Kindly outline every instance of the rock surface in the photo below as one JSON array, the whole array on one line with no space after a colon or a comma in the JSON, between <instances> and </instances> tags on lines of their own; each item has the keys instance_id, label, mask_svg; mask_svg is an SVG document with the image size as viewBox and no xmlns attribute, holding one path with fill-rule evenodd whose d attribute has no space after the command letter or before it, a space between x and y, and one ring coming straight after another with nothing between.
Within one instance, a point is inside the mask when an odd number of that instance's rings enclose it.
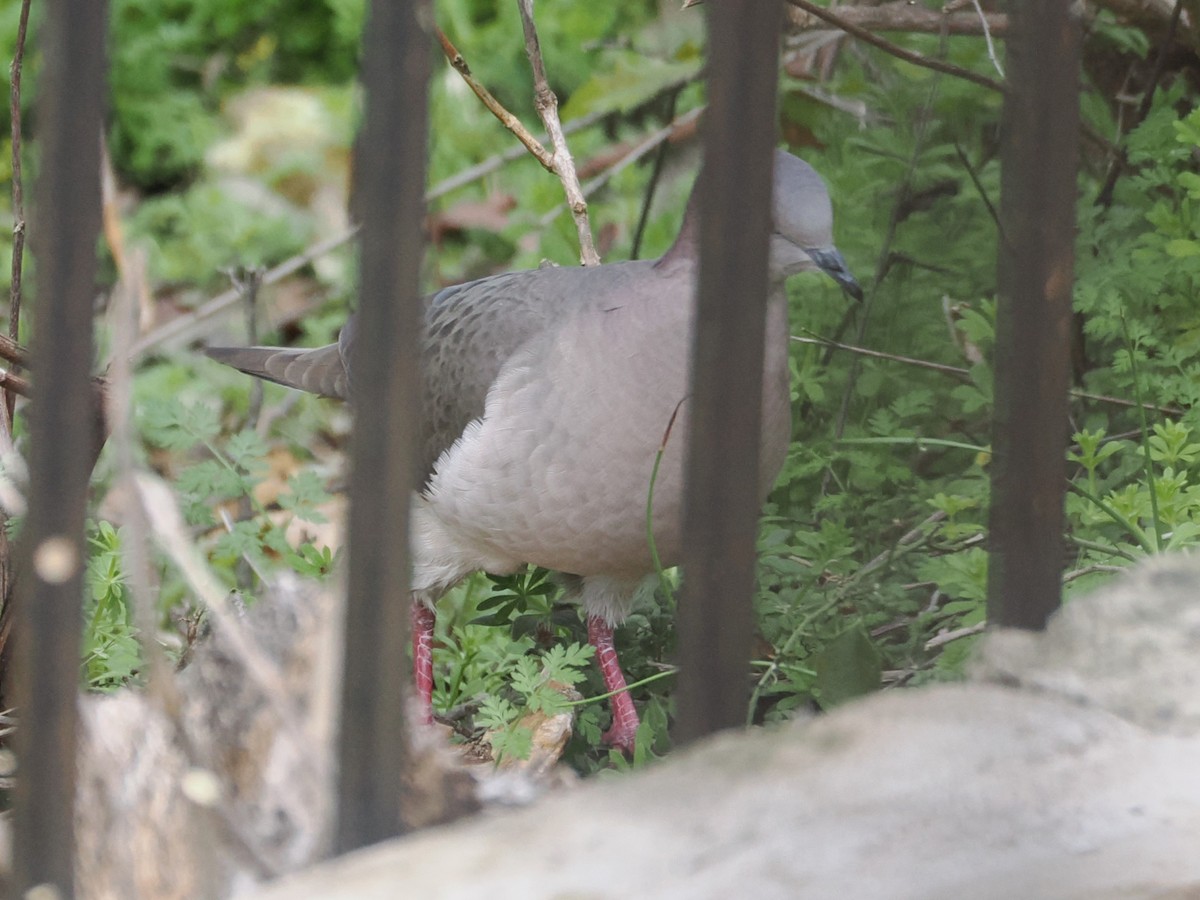
<instances>
[{"instance_id":1,"label":"rock surface","mask_svg":"<svg viewBox=\"0 0 1200 900\"><path fill-rule=\"evenodd\" d=\"M621 779L598 780L525 809L460 823L371 848L276 882L254 896L264 900L302 898L588 898L879 898L883 900L1200 897L1200 564L1179 558L1155 561L1089 598L1076 600L1043 635L997 632L983 640L971 683L882 693L817 719L768 732L721 735L651 770Z\"/></svg>"}]
</instances>

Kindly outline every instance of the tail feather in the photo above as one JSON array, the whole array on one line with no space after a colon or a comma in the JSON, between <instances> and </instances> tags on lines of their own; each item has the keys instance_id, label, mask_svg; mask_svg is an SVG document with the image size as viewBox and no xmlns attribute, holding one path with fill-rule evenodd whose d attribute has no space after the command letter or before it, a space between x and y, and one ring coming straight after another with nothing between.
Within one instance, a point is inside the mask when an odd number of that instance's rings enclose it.
<instances>
[{"instance_id":1,"label":"tail feather","mask_svg":"<svg viewBox=\"0 0 1200 900\"><path fill-rule=\"evenodd\" d=\"M349 375L339 345L333 344L315 349L300 349L265 347L228 348L220 347L207 347L204 352L211 358L251 375L289 387L336 399L349 400L350 394Z\"/></svg>"}]
</instances>

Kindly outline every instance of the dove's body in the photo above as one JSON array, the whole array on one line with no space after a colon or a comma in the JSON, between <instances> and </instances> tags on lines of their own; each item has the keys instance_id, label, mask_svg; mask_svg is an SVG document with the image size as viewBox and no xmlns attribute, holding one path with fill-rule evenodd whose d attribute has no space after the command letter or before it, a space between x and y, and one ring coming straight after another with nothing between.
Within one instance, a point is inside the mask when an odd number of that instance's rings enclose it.
<instances>
[{"instance_id":1,"label":"dove's body","mask_svg":"<svg viewBox=\"0 0 1200 900\"><path fill-rule=\"evenodd\" d=\"M679 559L682 538L683 456L697 269L694 202L675 243L663 258L583 268L549 268L505 274L445 289L427 299L422 356L422 488L414 510L414 589L418 687L427 704L433 680L427 657L432 602L465 575L481 569L501 575L530 562L568 575L588 614L589 630L610 691L625 687L612 647L611 626L625 618L638 585L654 571L645 518L656 454L670 431L653 489L654 542L661 561L669 567ZM781 152L776 155L775 203L764 357L760 494L764 496L781 468L790 438L786 276L821 267L853 293L858 288L831 242L832 213L823 183L807 164ZM243 371L316 393L349 399L353 320L337 344L314 350L255 348L210 350L210 355ZM631 748L638 720L627 694L614 697L613 743Z\"/></svg>"}]
</instances>

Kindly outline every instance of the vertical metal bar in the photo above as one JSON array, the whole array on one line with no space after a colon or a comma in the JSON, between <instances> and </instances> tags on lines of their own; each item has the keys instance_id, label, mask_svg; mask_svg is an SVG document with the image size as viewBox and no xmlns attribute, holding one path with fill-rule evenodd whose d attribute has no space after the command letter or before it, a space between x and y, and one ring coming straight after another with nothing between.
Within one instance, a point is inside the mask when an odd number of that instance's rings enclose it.
<instances>
[{"instance_id":1,"label":"vertical metal bar","mask_svg":"<svg viewBox=\"0 0 1200 900\"><path fill-rule=\"evenodd\" d=\"M94 444L95 410L90 378L93 355L92 314L100 217L100 139L105 88L106 4L100 0L51 0L41 30L44 69L39 108L40 160L35 217L31 235L37 259L37 295L32 370L35 398L31 414L29 511L22 540L22 592L16 625L15 685L20 721L17 737L18 765L14 865L17 895L39 884L52 884L63 898L73 896L75 766L85 507Z\"/></svg>"},{"instance_id":2,"label":"vertical metal bar","mask_svg":"<svg viewBox=\"0 0 1200 900\"><path fill-rule=\"evenodd\" d=\"M358 149L355 194L363 224L360 270L360 308L352 361L355 420L351 490L350 565L339 753L337 850L346 851L399 833L400 782L405 750L401 685L404 679L410 578L409 515L415 470L419 342L421 317L419 288L432 16L429 0L373 0L364 35L365 118Z\"/></svg>"},{"instance_id":3,"label":"vertical metal bar","mask_svg":"<svg viewBox=\"0 0 1200 900\"><path fill-rule=\"evenodd\" d=\"M755 574L763 346L775 123L778 50L782 7L776 0L723 0L707 4L709 53L709 106L705 123L705 157L700 179L700 255L697 326L694 340L683 563L685 578L679 610L680 676L676 738L685 742L744 721L752 634L752 599Z\"/></svg>"},{"instance_id":4,"label":"vertical metal bar","mask_svg":"<svg viewBox=\"0 0 1200 900\"><path fill-rule=\"evenodd\" d=\"M1072 0L1013 0L1007 49L1009 89L1004 104L996 349L996 410L993 428L992 499L990 515L989 622L999 625L1039 629L1060 603L1063 550L1063 504L1068 413L1070 322L1073 275L1081 31Z\"/></svg>"}]
</instances>

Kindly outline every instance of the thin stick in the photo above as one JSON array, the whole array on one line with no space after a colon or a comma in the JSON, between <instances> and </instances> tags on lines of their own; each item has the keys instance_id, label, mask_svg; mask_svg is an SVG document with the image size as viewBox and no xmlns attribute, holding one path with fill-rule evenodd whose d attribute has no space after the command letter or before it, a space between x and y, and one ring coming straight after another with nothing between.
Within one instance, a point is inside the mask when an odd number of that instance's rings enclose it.
<instances>
[{"instance_id":1,"label":"thin stick","mask_svg":"<svg viewBox=\"0 0 1200 900\"><path fill-rule=\"evenodd\" d=\"M851 23L875 32L889 31L959 35L979 35L986 26L993 36L1005 36L1009 29L1009 19L1004 13L986 12L982 19L973 13L953 11L950 3L940 9L927 7L908 0L895 0L877 6L839 5L838 15ZM800 9L789 11L789 25L806 30L813 24ZM952 6L962 7L960 2Z\"/></svg>"},{"instance_id":2,"label":"thin stick","mask_svg":"<svg viewBox=\"0 0 1200 900\"><path fill-rule=\"evenodd\" d=\"M630 258L635 260L639 258L642 241L652 205L666 157L667 142L663 141L659 146L644 196L638 222L635 229L630 254ZM675 110L679 94L677 90L668 97L666 119L671 123L675 118Z\"/></svg>"},{"instance_id":3,"label":"thin stick","mask_svg":"<svg viewBox=\"0 0 1200 900\"><path fill-rule=\"evenodd\" d=\"M553 154L554 170L563 184L576 226L580 247L581 263L585 266L598 265L600 261L594 246L587 214L587 206L563 132L557 109L558 102L549 85L533 18L532 0L517 0L524 30L526 50L533 71L535 92L535 106L550 138Z\"/></svg>"},{"instance_id":4,"label":"thin stick","mask_svg":"<svg viewBox=\"0 0 1200 900\"><path fill-rule=\"evenodd\" d=\"M672 137L679 129L688 125L703 114L706 107L702 106L689 111L668 124L650 134L602 172L582 187L583 196L591 196L603 187L617 174L639 160ZM547 227L563 210L565 205L557 205L542 216L538 223L540 227Z\"/></svg>"},{"instance_id":5,"label":"thin stick","mask_svg":"<svg viewBox=\"0 0 1200 900\"><path fill-rule=\"evenodd\" d=\"M0 333L0 358L22 368L28 368L29 360L28 351L15 340Z\"/></svg>"},{"instance_id":6,"label":"thin stick","mask_svg":"<svg viewBox=\"0 0 1200 900\"><path fill-rule=\"evenodd\" d=\"M977 172L958 141L956 140L953 145L959 160L968 174L978 195L985 206L996 227L1001 239L1007 243L1007 238L1004 233L1003 226L997 210L982 183Z\"/></svg>"},{"instance_id":7,"label":"thin stick","mask_svg":"<svg viewBox=\"0 0 1200 900\"><path fill-rule=\"evenodd\" d=\"M22 294L23 251L26 227L23 198L23 185L21 163L22 133L21 102L21 81L24 51L31 0L23 0L20 14L15 51L10 67L10 109L12 166L13 242L11 266L9 326L9 336L14 343L19 340L19 330ZM4 401L7 414L6 426L10 431L15 404L15 394L6 388Z\"/></svg>"},{"instance_id":8,"label":"thin stick","mask_svg":"<svg viewBox=\"0 0 1200 900\"><path fill-rule=\"evenodd\" d=\"M221 314L240 301L242 295L240 290L232 288L205 303L187 315L175 319L146 334L133 344L130 351L135 359L166 343L176 340L187 340L201 324ZM262 280L262 286L272 285L295 273L316 259L347 243L357 235L359 226L353 226L311 247L267 271Z\"/></svg>"},{"instance_id":9,"label":"thin stick","mask_svg":"<svg viewBox=\"0 0 1200 900\"><path fill-rule=\"evenodd\" d=\"M982 27L982 31L989 57L1000 77L1004 78L1005 74L1001 64L997 57L990 30L987 18L980 4L979 0L971 0Z\"/></svg>"},{"instance_id":10,"label":"thin stick","mask_svg":"<svg viewBox=\"0 0 1200 900\"><path fill-rule=\"evenodd\" d=\"M845 351L868 357L887 360L927 369L948 375L965 379L970 379L970 371L964 368L898 355L851 345L825 338L792 336L791 340L797 343L821 346L833 349Z\"/></svg>"},{"instance_id":11,"label":"thin stick","mask_svg":"<svg viewBox=\"0 0 1200 900\"><path fill-rule=\"evenodd\" d=\"M6 390L25 398L29 398L31 394L31 386L29 381L25 378L14 374L4 369L0 369L0 385Z\"/></svg>"},{"instance_id":12,"label":"thin stick","mask_svg":"<svg viewBox=\"0 0 1200 900\"><path fill-rule=\"evenodd\" d=\"M127 351L136 333L138 310L138 287L145 264L145 255L138 247L126 255L113 300L113 354L109 372L111 389L106 393L107 419L110 426L116 470L116 483L122 486L123 514L127 530L120 544L126 585L129 591L131 609L143 655L147 663L149 693L172 718L177 716L181 707L181 701L170 663L157 639L158 628L151 586L152 563L149 555L150 527L143 505L137 501L137 488L134 481L135 461L132 416L132 361Z\"/></svg>"},{"instance_id":13,"label":"thin stick","mask_svg":"<svg viewBox=\"0 0 1200 900\"><path fill-rule=\"evenodd\" d=\"M507 110L473 74L466 60L441 29L435 26L435 30L445 55L450 63L485 106L525 147L548 171L557 174L554 158L526 128L516 116Z\"/></svg>"},{"instance_id":14,"label":"thin stick","mask_svg":"<svg viewBox=\"0 0 1200 900\"><path fill-rule=\"evenodd\" d=\"M791 336L793 342L827 347L869 357L896 362L926 369L966 380L970 379L972 373L968 369L860 347L820 337L809 337ZM1072 389L1070 393L1073 398L1135 409L1139 407L1139 402ZM1179 408L1146 403L1142 405L1145 409L1176 417L1183 415L1184 411Z\"/></svg>"},{"instance_id":15,"label":"thin stick","mask_svg":"<svg viewBox=\"0 0 1200 900\"><path fill-rule=\"evenodd\" d=\"M226 271L233 288L242 294L246 325L246 338L249 345L256 345L259 340L259 330L257 300L264 275L264 269L260 266L234 268ZM261 416L264 394L262 380L254 379L251 387L249 406L246 416L245 428L256 431ZM240 510L240 515L249 516L248 497L243 496L241 502L244 509Z\"/></svg>"},{"instance_id":16,"label":"thin stick","mask_svg":"<svg viewBox=\"0 0 1200 900\"><path fill-rule=\"evenodd\" d=\"M925 642L924 647L926 651L932 650L944 645L963 638L980 634L984 632L987 626L987 622L981 622L977 624L939 633Z\"/></svg>"},{"instance_id":17,"label":"thin stick","mask_svg":"<svg viewBox=\"0 0 1200 900\"><path fill-rule=\"evenodd\" d=\"M852 23L827 9L807 0L787 0L788 3L899 59L910 63L972 82L994 91L1003 93L1006 87L1001 83L967 69L946 62L909 51L875 35L866 29Z\"/></svg>"},{"instance_id":18,"label":"thin stick","mask_svg":"<svg viewBox=\"0 0 1200 900\"><path fill-rule=\"evenodd\" d=\"M427 203L481 179L499 169L505 164L525 156L527 150L522 146L514 146L439 182L424 195ZM610 115L610 111L601 109L571 120L562 127L565 136L592 126ZM539 144L548 138L544 134L537 139Z\"/></svg>"},{"instance_id":19,"label":"thin stick","mask_svg":"<svg viewBox=\"0 0 1200 900\"><path fill-rule=\"evenodd\" d=\"M1100 573L1111 574L1123 573L1127 571L1127 567L1102 564L1092 564L1065 574L1063 578L1064 584L1090 574Z\"/></svg>"},{"instance_id":20,"label":"thin stick","mask_svg":"<svg viewBox=\"0 0 1200 900\"><path fill-rule=\"evenodd\" d=\"M229 651L261 691L267 705L281 722L289 724L305 722L286 688L282 672L245 626L227 598L227 591L213 576L189 536L171 489L162 479L146 471L135 471L132 475L138 501L142 505L150 525L150 533L160 548L174 563L185 580L204 605L214 626L222 631L228 642Z\"/></svg>"}]
</instances>

